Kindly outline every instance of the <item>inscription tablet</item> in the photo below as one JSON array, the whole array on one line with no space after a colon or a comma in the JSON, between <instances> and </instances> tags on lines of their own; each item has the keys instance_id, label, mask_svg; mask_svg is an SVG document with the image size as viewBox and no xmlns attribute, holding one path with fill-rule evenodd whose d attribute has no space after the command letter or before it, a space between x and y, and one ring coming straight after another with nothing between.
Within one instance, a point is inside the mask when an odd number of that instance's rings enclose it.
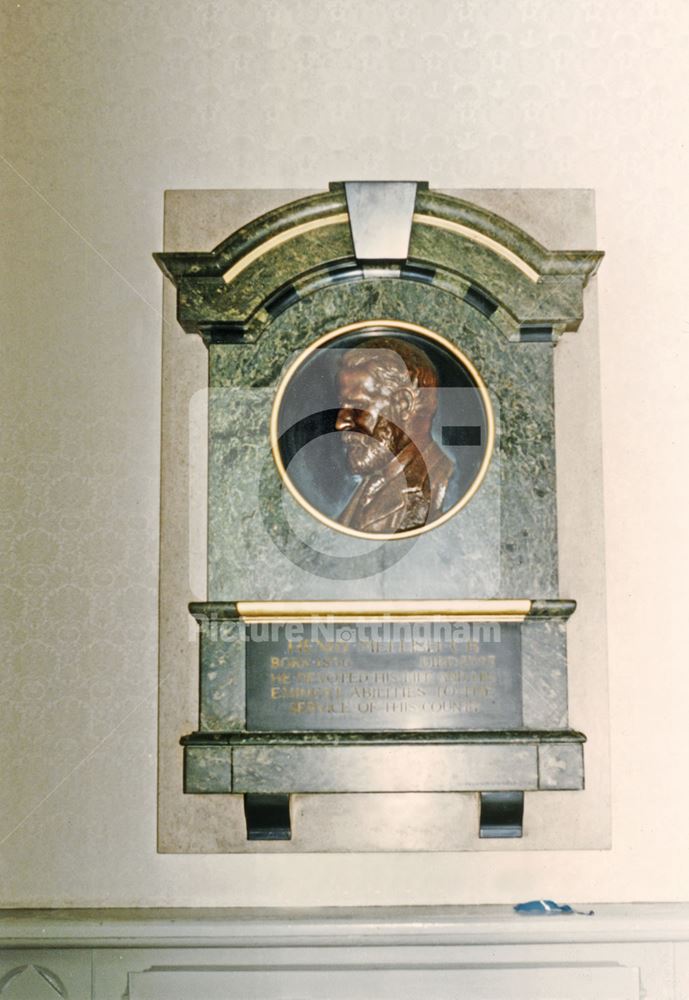
<instances>
[{"instance_id":1,"label":"inscription tablet","mask_svg":"<svg viewBox=\"0 0 689 1000\"><path fill-rule=\"evenodd\" d=\"M522 725L521 660L520 625L513 623L444 622L258 623L252 623L246 630L247 728L252 731L425 730L510 728Z\"/></svg>"}]
</instances>

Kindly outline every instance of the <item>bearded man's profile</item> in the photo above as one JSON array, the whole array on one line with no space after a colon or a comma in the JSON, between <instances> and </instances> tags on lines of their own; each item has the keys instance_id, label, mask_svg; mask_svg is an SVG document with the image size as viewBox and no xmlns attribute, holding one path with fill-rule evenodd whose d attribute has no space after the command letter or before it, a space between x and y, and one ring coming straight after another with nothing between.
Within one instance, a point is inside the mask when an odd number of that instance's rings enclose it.
<instances>
[{"instance_id":1,"label":"bearded man's profile","mask_svg":"<svg viewBox=\"0 0 689 1000\"><path fill-rule=\"evenodd\" d=\"M387 534L407 532L424 526L440 516L454 468L453 463L432 438L432 426L437 407L438 373L424 350L400 338L382 336L345 351L338 376L339 407L335 427L341 433L349 471L361 481L337 519L341 525L363 532Z\"/></svg>"}]
</instances>

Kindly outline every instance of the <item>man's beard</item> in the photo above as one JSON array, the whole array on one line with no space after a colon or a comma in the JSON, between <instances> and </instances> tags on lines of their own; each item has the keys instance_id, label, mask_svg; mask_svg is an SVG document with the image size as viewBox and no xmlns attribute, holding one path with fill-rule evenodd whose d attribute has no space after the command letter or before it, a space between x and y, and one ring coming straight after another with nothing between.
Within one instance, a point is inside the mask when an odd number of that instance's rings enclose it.
<instances>
[{"instance_id":1,"label":"man's beard","mask_svg":"<svg viewBox=\"0 0 689 1000\"><path fill-rule=\"evenodd\" d=\"M343 431L342 434L346 457L350 470L355 475L362 476L368 476L384 468L396 454L394 435L391 428L379 428L376 437L357 431Z\"/></svg>"}]
</instances>

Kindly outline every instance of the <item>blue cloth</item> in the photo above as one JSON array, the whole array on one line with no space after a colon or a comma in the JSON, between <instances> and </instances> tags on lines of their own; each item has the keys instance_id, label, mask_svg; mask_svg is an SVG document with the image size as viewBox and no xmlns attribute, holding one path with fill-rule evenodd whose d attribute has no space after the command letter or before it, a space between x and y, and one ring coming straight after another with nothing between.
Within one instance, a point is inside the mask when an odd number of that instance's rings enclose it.
<instances>
[{"instance_id":1,"label":"blue cloth","mask_svg":"<svg viewBox=\"0 0 689 1000\"><path fill-rule=\"evenodd\" d=\"M558 904L551 900L542 899L544 900L534 900L522 903L519 903L514 906L514 911L527 915L545 915L568 914L592 915L594 911L577 911L567 904Z\"/></svg>"}]
</instances>

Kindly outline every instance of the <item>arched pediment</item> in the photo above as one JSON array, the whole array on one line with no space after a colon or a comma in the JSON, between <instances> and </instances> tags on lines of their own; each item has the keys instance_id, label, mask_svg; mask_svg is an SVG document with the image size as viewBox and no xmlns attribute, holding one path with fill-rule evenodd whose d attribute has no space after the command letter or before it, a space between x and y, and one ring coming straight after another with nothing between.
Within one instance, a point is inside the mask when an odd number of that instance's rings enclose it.
<instances>
[{"instance_id":1,"label":"arched pediment","mask_svg":"<svg viewBox=\"0 0 689 1000\"><path fill-rule=\"evenodd\" d=\"M209 342L255 341L275 316L305 296L328 284L376 279L424 282L444 289L488 315L506 337L513 340L552 340L564 331L577 329L583 314L582 293L588 279L596 270L603 254L597 251L552 251L505 218L469 202L430 190L426 184L415 184L406 258L362 260L357 254L346 183L332 183L328 192L299 199L265 214L232 233L210 252L155 254L156 260L178 289L178 318L185 331L200 334Z\"/></svg>"}]
</instances>

